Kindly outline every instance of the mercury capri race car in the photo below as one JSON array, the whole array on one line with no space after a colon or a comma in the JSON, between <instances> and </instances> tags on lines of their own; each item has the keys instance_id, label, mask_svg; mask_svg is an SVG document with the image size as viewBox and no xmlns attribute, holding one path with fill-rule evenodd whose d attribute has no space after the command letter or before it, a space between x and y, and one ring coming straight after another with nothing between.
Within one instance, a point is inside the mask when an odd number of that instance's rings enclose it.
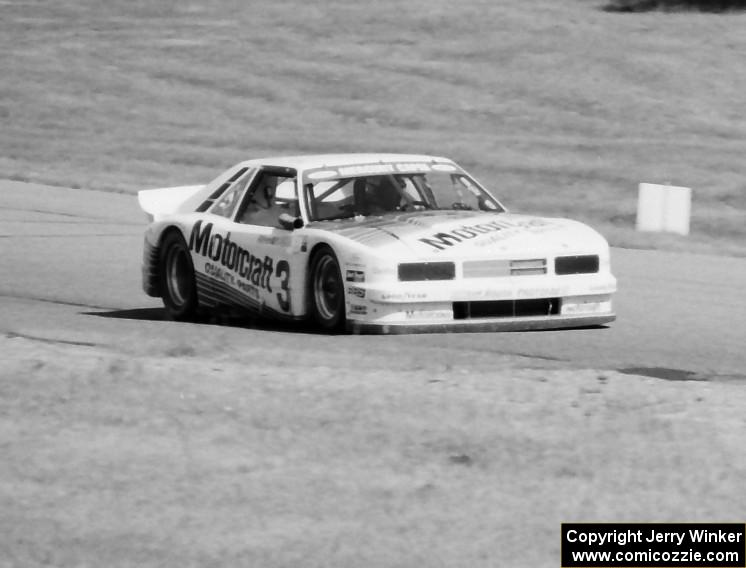
<instances>
[{"instance_id":1,"label":"mercury capri race car","mask_svg":"<svg viewBox=\"0 0 746 568\"><path fill-rule=\"evenodd\" d=\"M140 191L137 199L151 221L145 235L142 276L145 293L162 299L169 318L188 321L204 311L227 310L286 320L312 319L324 330L399 332L458 330L517 330L595 326L615 320L611 298L616 289L607 241L590 227L571 220L510 214L490 192L450 159L423 155L378 154L339 154L256 159L237 164L206 185Z\"/></svg>"}]
</instances>

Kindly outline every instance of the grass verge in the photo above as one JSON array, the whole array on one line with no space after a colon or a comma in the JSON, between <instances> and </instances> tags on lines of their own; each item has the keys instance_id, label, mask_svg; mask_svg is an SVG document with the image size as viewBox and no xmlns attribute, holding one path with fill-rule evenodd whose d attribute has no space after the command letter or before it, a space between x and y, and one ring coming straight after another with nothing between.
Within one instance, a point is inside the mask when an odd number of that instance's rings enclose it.
<instances>
[{"instance_id":1,"label":"grass verge","mask_svg":"<svg viewBox=\"0 0 746 568\"><path fill-rule=\"evenodd\" d=\"M675 382L590 370L571 371L553 367L527 369L523 358L484 353L467 365L437 357L427 359L358 354L304 352L290 361L281 348L224 352L207 346L182 350L151 345L140 354L6 337L0 343L6 355L0 377L0 504L0 548L10 565L203 566L207 565L302 566L554 566L559 560L559 523L563 521L676 521L738 518L746 505L741 487L746 467L742 447L744 391L740 383Z\"/></svg>"},{"instance_id":2,"label":"grass verge","mask_svg":"<svg viewBox=\"0 0 746 568\"><path fill-rule=\"evenodd\" d=\"M741 109L746 85L744 15L660 14L625 16L598 11L595 2L446 2L442 0L369 4L332 1L318 6L295 0L253 2L251 6L226 0L207 3L70 0L53 4L31 0L4 2L0 31L0 61L4 79L0 88L0 177L70 186L124 191L205 181L240 159L276 154L384 150L451 155L485 182L515 211L577 216L631 240L639 181L689 186L694 189L693 235L681 245L716 250L744 249L746 192L743 158L746 153L746 120Z\"/></svg>"}]
</instances>

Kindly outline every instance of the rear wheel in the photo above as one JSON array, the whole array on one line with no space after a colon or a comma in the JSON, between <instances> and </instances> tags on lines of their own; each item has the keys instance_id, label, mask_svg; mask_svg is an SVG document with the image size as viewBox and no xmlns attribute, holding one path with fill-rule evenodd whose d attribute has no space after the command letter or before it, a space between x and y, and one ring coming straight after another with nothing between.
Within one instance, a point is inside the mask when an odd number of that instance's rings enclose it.
<instances>
[{"instance_id":1,"label":"rear wheel","mask_svg":"<svg viewBox=\"0 0 746 568\"><path fill-rule=\"evenodd\" d=\"M314 321L323 329L327 331L335 331L340 329L345 321L345 308L344 285L338 261L333 251L329 247L325 246L316 252L311 263L311 275L310 288L311 310Z\"/></svg>"},{"instance_id":2,"label":"rear wheel","mask_svg":"<svg viewBox=\"0 0 746 568\"><path fill-rule=\"evenodd\" d=\"M168 318L179 321L190 320L195 317L198 304L193 264L186 244L180 233L173 231L166 235L160 248L160 260L159 269L161 294Z\"/></svg>"}]
</instances>

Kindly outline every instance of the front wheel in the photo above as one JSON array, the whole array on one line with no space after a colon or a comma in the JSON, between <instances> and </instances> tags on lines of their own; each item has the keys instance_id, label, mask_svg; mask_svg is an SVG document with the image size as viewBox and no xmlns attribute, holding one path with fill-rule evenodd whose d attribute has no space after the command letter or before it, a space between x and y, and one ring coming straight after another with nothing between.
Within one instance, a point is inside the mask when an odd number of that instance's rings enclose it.
<instances>
[{"instance_id":1,"label":"front wheel","mask_svg":"<svg viewBox=\"0 0 746 568\"><path fill-rule=\"evenodd\" d=\"M179 321L190 320L195 317L198 304L193 265L189 251L183 237L178 232L171 232L166 235L161 246L159 270L161 294L166 312L170 319Z\"/></svg>"},{"instance_id":2,"label":"front wheel","mask_svg":"<svg viewBox=\"0 0 746 568\"><path fill-rule=\"evenodd\" d=\"M338 261L333 251L327 246L319 249L313 258L311 265L310 294L312 318L324 331L337 331L342 327L345 321L345 308L344 285Z\"/></svg>"}]
</instances>

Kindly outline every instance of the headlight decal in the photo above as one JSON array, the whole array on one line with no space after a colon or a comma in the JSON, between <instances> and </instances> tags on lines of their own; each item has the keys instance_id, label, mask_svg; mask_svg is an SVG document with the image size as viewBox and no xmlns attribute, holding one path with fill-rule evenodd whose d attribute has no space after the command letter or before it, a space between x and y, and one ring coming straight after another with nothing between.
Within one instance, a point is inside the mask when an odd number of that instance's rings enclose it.
<instances>
[{"instance_id":1,"label":"headlight decal","mask_svg":"<svg viewBox=\"0 0 746 568\"><path fill-rule=\"evenodd\" d=\"M585 274L599 272L599 255L578 255L576 256L569 256L557 257L555 260L555 274L560 275Z\"/></svg>"},{"instance_id":2,"label":"headlight decal","mask_svg":"<svg viewBox=\"0 0 746 568\"><path fill-rule=\"evenodd\" d=\"M425 262L421 263L403 263L398 265L398 277L399 281L420 281L453 280L455 277L455 263L451 262Z\"/></svg>"}]
</instances>

